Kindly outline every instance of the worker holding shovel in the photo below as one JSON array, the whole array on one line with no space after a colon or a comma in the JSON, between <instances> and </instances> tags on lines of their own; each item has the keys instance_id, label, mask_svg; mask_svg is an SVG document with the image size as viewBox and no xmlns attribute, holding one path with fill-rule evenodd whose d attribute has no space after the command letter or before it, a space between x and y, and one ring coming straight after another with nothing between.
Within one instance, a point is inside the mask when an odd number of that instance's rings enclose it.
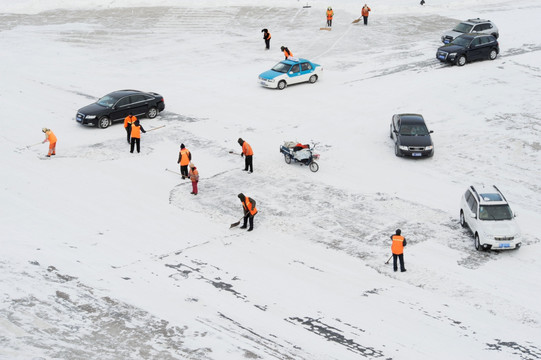
<instances>
[{"instance_id":1,"label":"worker holding shovel","mask_svg":"<svg viewBox=\"0 0 541 360\"><path fill-rule=\"evenodd\" d=\"M55 150L56 148L57 138L54 133L50 129L46 128L43 128L41 132L45 133L45 138L42 143L49 142L49 150L47 155L45 156L49 157L52 155L56 155Z\"/></svg>"}]
</instances>

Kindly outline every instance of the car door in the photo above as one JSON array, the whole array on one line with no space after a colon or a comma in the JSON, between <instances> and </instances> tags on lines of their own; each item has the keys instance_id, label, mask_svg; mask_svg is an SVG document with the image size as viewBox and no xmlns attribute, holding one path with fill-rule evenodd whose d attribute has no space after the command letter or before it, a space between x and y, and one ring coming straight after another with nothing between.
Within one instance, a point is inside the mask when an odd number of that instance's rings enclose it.
<instances>
[{"instance_id":1,"label":"car door","mask_svg":"<svg viewBox=\"0 0 541 360\"><path fill-rule=\"evenodd\" d=\"M130 102L129 107L132 112L132 114L138 117L146 115L147 112L149 107L148 105L149 103L149 97L148 99L145 95L139 94L135 94L137 95L131 95L130 98Z\"/></svg>"},{"instance_id":2,"label":"car door","mask_svg":"<svg viewBox=\"0 0 541 360\"><path fill-rule=\"evenodd\" d=\"M288 73L289 79L289 83L293 84L297 83L302 82L302 80L300 68L300 64L296 64L292 66Z\"/></svg>"},{"instance_id":3,"label":"car door","mask_svg":"<svg viewBox=\"0 0 541 360\"><path fill-rule=\"evenodd\" d=\"M301 62L300 65L300 69L301 73L300 77L302 78L302 81L308 81L313 71L313 68L310 62Z\"/></svg>"},{"instance_id":4,"label":"car door","mask_svg":"<svg viewBox=\"0 0 541 360\"><path fill-rule=\"evenodd\" d=\"M391 136L395 142L396 143L398 139L398 133L400 125L400 118L398 115L394 115L392 119L391 126Z\"/></svg>"},{"instance_id":5,"label":"car door","mask_svg":"<svg viewBox=\"0 0 541 360\"><path fill-rule=\"evenodd\" d=\"M130 101L129 96L125 96L117 101L113 107L111 112L110 117L112 121L118 121L122 119L123 120L129 113L129 107Z\"/></svg>"},{"instance_id":6,"label":"car door","mask_svg":"<svg viewBox=\"0 0 541 360\"><path fill-rule=\"evenodd\" d=\"M481 37L475 37L470 44L468 52L468 60L473 60L481 58L483 54L483 46L481 43Z\"/></svg>"},{"instance_id":7,"label":"car door","mask_svg":"<svg viewBox=\"0 0 541 360\"><path fill-rule=\"evenodd\" d=\"M477 232L478 208L478 202L474 195L472 193L468 200L468 205L470 212L468 215L468 224L473 233Z\"/></svg>"}]
</instances>

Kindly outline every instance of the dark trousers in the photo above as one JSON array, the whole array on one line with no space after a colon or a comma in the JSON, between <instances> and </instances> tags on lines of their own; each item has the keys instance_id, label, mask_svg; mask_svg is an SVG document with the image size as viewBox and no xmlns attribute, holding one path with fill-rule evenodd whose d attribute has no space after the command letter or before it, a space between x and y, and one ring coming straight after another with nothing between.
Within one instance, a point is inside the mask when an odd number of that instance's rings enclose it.
<instances>
[{"instance_id":1,"label":"dark trousers","mask_svg":"<svg viewBox=\"0 0 541 360\"><path fill-rule=\"evenodd\" d=\"M245 217L244 215L243 226L240 228L246 228L247 226L248 220L249 222L249 230L252 230L253 228L254 216L250 215L246 215Z\"/></svg>"},{"instance_id":2,"label":"dark trousers","mask_svg":"<svg viewBox=\"0 0 541 360\"><path fill-rule=\"evenodd\" d=\"M393 267L394 271L397 271L398 267L397 266L397 257L400 263L400 267L401 271L405 271L406 270L404 264L404 258L403 254L393 254Z\"/></svg>"},{"instance_id":3,"label":"dark trousers","mask_svg":"<svg viewBox=\"0 0 541 360\"><path fill-rule=\"evenodd\" d=\"M127 135L127 142L130 143L131 131L131 126L129 125L124 129L126 129Z\"/></svg>"},{"instance_id":4,"label":"dark trousers","mask_svg":"<svg viewBox=\"0 0 541 360\"><path fill-rule=\"evenodd\" d=\"M265 41L266 49L270 49L270 39L265 39Z\"/></svg>"},{"instance_id":5,"label":"dark trousers","mask_svg":"<svg viewBox=\"0 0 541 360\"><path fill-rule=\"evenodd\" d=\"M131 143L130 152L133 153L135 144L137 147L137 151L139 154L140 150L140 138L131 138Z\"/></svg>"},{"instance_id":6,"label":"dark trousers","mask_svg":"<svg viewBox=\"0 0 541 360\"><path fill-rule=\"evenodd\" d=\"M327 22L327 26L330 27L332 26L332 19L328 19Z\"/></svg>"},{"instance_id":7,"label":"dark trousers","mask_svg":"<svg viewBox=\"0 0 541 360\"><path fill-rule=\"evenodd\" d=\"M181 175L184 177L188 177L188 165L181 165L180 168Z\"/></svg>"},{"instance_id":8,"label":"dark trousers","mask_svg":"<svg viewBox=\"0 0 541 360\"><path fill-rule=\"evenodd\" d=\"M363 16L364 24L365 25L367 25L368 20L368 16Z\"/></svg>"},{"instance_id":9,"label":"dark trousers","mask_svg":"<svg viewBox=\"0 0 541 360\"><path fill-rule=\"evenodd\" d=\"M245 168L244 170L248 171L253 172L253 156L251 155L246 155L245 158Z\"/></svg>"}]
</instances>

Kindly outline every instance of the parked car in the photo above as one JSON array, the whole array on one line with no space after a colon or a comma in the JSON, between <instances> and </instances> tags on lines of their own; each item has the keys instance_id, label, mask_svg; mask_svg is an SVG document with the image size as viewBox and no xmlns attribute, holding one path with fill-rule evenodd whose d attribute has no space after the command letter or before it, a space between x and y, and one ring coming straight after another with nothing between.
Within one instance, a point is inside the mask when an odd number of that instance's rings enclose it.
<instances>
[{"instance_id":1,"label":"parked car","mask_svg":"<svg viewBox=\"0 0 541 360\"><path fill-rule=\"evenodd\" d=\"M495 60L499 52L499 44L495 37L488 35L465 34L459 36L450 43L437 49L436 58L442 62L449 62L461 66L474 60L485 59Z\"/></svg>"},{"instance_id":2,"label":"parked car","mask_svg":"<svg viewBox=\"0 0 541 360\"><path fill-rule=\"evenodd\" d=\"M394 114L390 126L390 138L394 140L395 144L395 155L398 156L423 157L431 157L434 153L434 146L430 135L434 131L429 131L425 123L423 116L419 114Z\"/></svg>"},{"instance_id":3,"label":"parked car","mask_svg":"<svg viewBox=\"0 0 541 360\"><path fill-rule=\"evenodd\" d=\"M289 59L279 62L270 70L264 72L259 75L259 82L263 87L276 88L283 90L288 85L304 82L315 83L321 75L323 71L323 67L320 65L301 58L302 59L294 60Z\"/></svg>"},{"instance_id":4,"label":"parked car","mask_svg":"<svg viewBox=\"0 0 541 360\"><path fill-rule=\"evenodd\" d=\"M119 90L106 95L101 98L96 102L79 109L76 115L76 121L82 124L88 124L95 125L101 128L106 128L114 122L121 121L131 113L137 117L143 117L154 118L165 108L163 96L153 92L144 92L136 90Z\"/></svg>"},{"instance_id":5,"label":"parked car","mask_svg":"<svg viewBox=\"0 0 541 360\"><path fill-rule=\"evenodd\" d=\"M447 31L441 38L441 41L446 44L451 42L457 37L463 34L469 33L482 34L486 34L494 36L496 39L499 37L499 33L498 29L494 23L489 20L481 19L478 18L474 19L469 19L460 23L452 30Z\"/></svg>"},{"instance_id":6,"label":"parked car","mask_svg":"<svg viewBox=\"0 0 541 360\"><path fill-rule=\"evenodd\" d=\"M474 236L475 242L474 242L476 250L502 250L519 248L521 245L521 237L520 230L516 221L515 216L506 199L499 189L494 185L490 187L483 186L479 187L470 186L462 196L460 204L460 224L464 227L468 226Z\"/></svg>"}]
</instances>

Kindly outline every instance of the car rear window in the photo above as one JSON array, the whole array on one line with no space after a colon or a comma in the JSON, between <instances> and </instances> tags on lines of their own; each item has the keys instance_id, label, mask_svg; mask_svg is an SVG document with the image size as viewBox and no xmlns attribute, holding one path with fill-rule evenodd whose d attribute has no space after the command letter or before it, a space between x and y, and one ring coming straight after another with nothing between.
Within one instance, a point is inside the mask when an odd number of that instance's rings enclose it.
<instances>
[{"instance_id":1,"label":"car rear window","mask_svg":"<svg viewBox=\"0 0 541 360\"><path fill-rule=\"evenodd\" d=\"M454 32L455 31L463 33L469 33L471 30L473 26L473 25L466 24L464 23L460 23L454 28Z\"/></svg>"}]
</instances>

